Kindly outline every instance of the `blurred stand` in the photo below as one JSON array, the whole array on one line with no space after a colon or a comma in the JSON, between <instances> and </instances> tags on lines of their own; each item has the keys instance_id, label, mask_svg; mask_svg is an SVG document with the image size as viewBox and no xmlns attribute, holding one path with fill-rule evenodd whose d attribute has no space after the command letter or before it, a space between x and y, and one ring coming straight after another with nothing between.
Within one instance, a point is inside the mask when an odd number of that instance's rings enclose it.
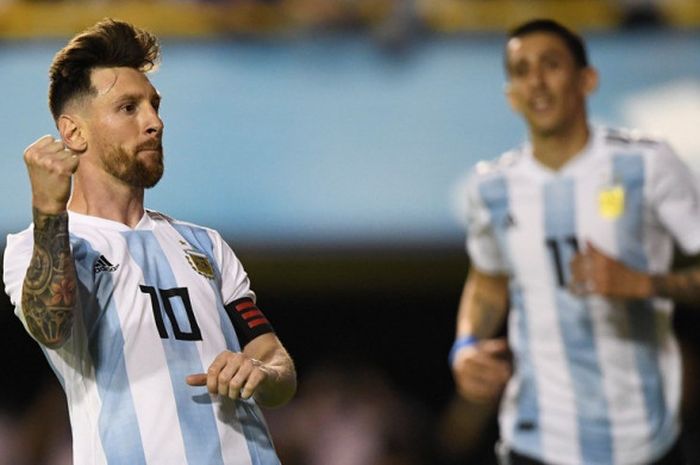
<instances>
[{"instance_id":1,"label":"blurred stand","mask_svg":"<svg viewBox=\"0 0 700 465\"><path fill-rule=\"evenodd\" d=\"M4 376L0 386L0 465L71 465L71 449L70 430L64 393L36 343L26 334L19 321L13 314L8 300L3 292L0 316L0 345L4 358Z\"/></svg>"},{"instance_id":2,"label":"blurred stand","mask_svg":"<svg viewBox=\"0 0 700 465\"><path fill-rule=\"evenodd\" d=\"M429 452L430 445L431 423L422 407L408 399L404 393L391 385L383 374L367 366L348 367L346 363L328 363L314 367L300 380L299 391L295 400L286 407L265 413L282 463L288 465L424 465L432 463Z\"/></svg>"},{"instance_id":3,"label":"blurred stand","mask_svg":"<svg viewBox=\"0 0 700 465\"><path fill-rule=\"evenodd\" d=\"M446 407L436 426L437 440L440 462L445 465L497 465L494 449L498 436L498 427L496 417L498 404L476 404L468 401L455 394L455 395Z\"/></svg>"},{"instance_id":4,"label":"blurred stand","mask_svg":"<svg viewBox=\"0 0 700 465\"><path fill-rule=\"evenodd\" d=\"M232 35L237 36L290 38L327 32L369 31L383 45L393 47L405 46L409 38L419 34L462 35L487 32L501 33L516 24L535 17L552 17L580 30L599 30L645 26L667 26L683 28L700 26L700 2L695 0L354 0L35 0L0 0L0 14L3 20L0 37L10 38L65 37L105 16L112 16L135 22L161 36L197 37Z\"/></svg>"}]
</instances>

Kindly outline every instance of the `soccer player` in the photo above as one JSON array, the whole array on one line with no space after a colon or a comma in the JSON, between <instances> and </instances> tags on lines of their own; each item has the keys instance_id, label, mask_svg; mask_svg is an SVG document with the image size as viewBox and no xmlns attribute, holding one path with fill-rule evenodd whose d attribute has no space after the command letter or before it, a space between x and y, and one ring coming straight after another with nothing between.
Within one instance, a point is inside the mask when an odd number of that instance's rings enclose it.
<instances>
[{"instance_id":1,"label":"soccer player","mask_svg":"<svg viewBox=\"0 0 700 465\"><path fill-rule=\"evenodd\" d=\"M155 185L163 174L163 123L159 115L160 96L146 75L159 61L159 48L156 37L127 23L106 19L74 37L55 57L50 69L49 104L61 138L43 136L28 147L24 154L32 191L33 226L8 238L4 266L5 287L26 330L37 340L65 390L72 428L74 465L124 464L267 465L279 463L258 404L275 407L288 401L297 389L294 365L256 303L248 278L238 259L216 231L180 221L144 208L144 190Z\"/></svg>"},{"instance_id":2,"label":"soccer player","mask_svg":"<svg viewBox=\"0 0 700 465\"><path fill-rule=\"evenodd\" d=\"M602 465L609 464L680 464L679 431L680 364L677 343L671 327L671 299L697 299L700 295L700 269L691 269L675 274L669 273L674 242L687 254L700 252L700 193L691 173L665 143L627 131L590 126L585 102L598 83L597 71L589 65L583 41L578 35L552 20L533 20L513 29L505 45L506 93L510 106L526 120L530 141L493 161L478 163L469 179L467 247L471 264L459 308L455 342L449 356L458 392L473 402L493 402L501 396L499 419L502 457L512 464ZM508 341L495 337L508 312Z\"/></svg>"}]
</instances>

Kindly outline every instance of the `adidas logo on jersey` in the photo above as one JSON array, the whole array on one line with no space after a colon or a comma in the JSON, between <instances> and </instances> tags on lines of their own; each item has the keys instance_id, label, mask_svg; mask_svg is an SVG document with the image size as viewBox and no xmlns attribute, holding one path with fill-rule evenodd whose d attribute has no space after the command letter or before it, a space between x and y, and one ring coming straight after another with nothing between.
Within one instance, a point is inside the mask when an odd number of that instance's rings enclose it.
<instances>
[{"instance_id":1,"label":"adidas logo on jersey","mask_svg":"<svg viewBox=\"0 0 700 465\"><path fill-rule=\"evenodd\" d=\"M100 273L105 271L108 272L113 272L118 269L119 265L114 265L107 260L104 255L100 255L96 262L94 266L94 273Z\"/></svg>"}]
</instances>

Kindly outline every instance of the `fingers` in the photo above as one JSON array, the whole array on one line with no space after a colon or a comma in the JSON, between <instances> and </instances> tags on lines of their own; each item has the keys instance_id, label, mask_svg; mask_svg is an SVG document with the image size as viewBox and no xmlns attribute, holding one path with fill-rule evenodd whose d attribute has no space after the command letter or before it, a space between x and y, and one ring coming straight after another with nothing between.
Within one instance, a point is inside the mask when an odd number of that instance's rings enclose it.
<instances>
[{"instance_id":1,"label":"fingers","mask_svg":"<svg viewBox=\"0 0 700 465\"><path fill-rule=\"evenodd\" d=\"M569 284L569 290L573 293L580 296L593 294L608 295L614 294L617 282L625 276L627 269L621 263L607 255L590 241L586 241L585 249L582 252L575 255L570 264L571 276L571 281Z\"/></svg>"},{"instance_id":2,"label":"fingers","mask_svg":"<svg viewBox=\"0 0 700 465\"><path fill-rule=\"evenodd\" d=\"M70 150L66 146L60 139L56 139L49 135L46 135L36 141L27 148L24 153L25 161L30 168L34 167L41 168L55 174L64 175L70 175L74 173L77 168L79 161L78 155Z\"/></svg>"},{"instance_id":3,"label":"fingers","mask_svg":"<svg viewBox=\"0 0 700 465\"><path fill-rule=\"evenodd\" d=\"M198 373L200 374L195 374L187 376L186 381L187 384L191 386L206 386L207 382L207 375L203 373Z\"/></svg>"},{"instance_id":4,"label":"fingers","mask_svg":"<svg viewBox=\"0 0 700 465\"><path fill-rule=\"evenodd\" d=\"M454 376L459 391L465 398L478 403L492 402L498 398L512 374L512 367L508 357L509 351L505 339L483 340L477 345L461 352L455 361L454 370Z\"/></svg>"},{"instance_id":5,"label":"fingers","mask_svg":"<svg viewBox=\"0 0 700 465\"><path fill-rule=\"evenodd\" d=\"M258 360L250 358L240 353L226 351L218 355L208 369L206 374L194 374L187 377L186 382L193 386L207 386L207 390L212 394L216 394L234 399L248 399L255 393L258 388L269 376L269 370Z\"/></svg>"},{"instance_id":6,"label":"fingers","mask_svg":"<svg viewBox=\"0 0 700 465\"><path fill-rule=\"evenodd\" d=\"M71 178L79 166L79 156L68 149L62 141L49 135L40 138L25 149L24 154L24 159L29 175L32 191L32 203L34 207L45 213L58 213L65 211L71 189Z\"/></svg>"},{"instance_id":7,"label":"fingers","mask_svg":"<svg viewBox=\"0 0 700 465\"><path fill-rule=\"evenodd\" d=\"M509 346L506 338L497 338L495 339L490 339L484 340L479 342L480 348L483 352L491 356L496 357L502 357L507 356L510 352Z\"/></svg>"}]
</instances>

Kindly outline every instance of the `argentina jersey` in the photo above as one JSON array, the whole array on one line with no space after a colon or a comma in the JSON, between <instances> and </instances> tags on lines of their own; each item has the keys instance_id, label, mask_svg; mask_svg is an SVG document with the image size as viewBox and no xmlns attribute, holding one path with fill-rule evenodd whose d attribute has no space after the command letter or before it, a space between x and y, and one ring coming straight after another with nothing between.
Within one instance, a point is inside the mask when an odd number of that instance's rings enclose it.
<instances>
[{"instance_id":1,"label":"argentina jersey","mask_svg":"<svg viewBox=\"0 0 700 465\"><path fill-rule=\"evenodd\" d=\"M510 304L508 335L514 358L514 373L504 393L499 419L503 443L518 453L546 462L567 465L645 464L660 457L677 441L681 370L678 348L671 324L671 303L664 299L628 301L606 299L599 296L579 297L568 291L570 259L589 242L632 268L657 275L669 271L675 241L687 254L700 252L700 198L696 179L664 143L609 129L595 127L586 148L556 172L536 162L528 145L507 153L495 162L477 164L468 182L468 222L467 247L473 266L486 273L509 275Z\"/></svg>"},{"instance_id":2,"label":"argentina jersey","mask_svg":"<svg viewBox=\"0 0 700 465\"><path fill-rule=\"evenodd\" d=\"M262 413L253 400L237 401L210 395L205 386L193 387L184 382L188 375L205 372L216 356L224 350L241 351L240 343L225 307L241 298L255 299L247 275L233 252L216 231L176 220L148 210L137 226L132 229L118 222L69 212L70 242L76 266L80 306L71 337L59 350L43 350L66 392L73 437L74 465L152 465L279 465ZM32 227L20 233L8 236L5 263L6 289L16 307L16 313L22 319L21 286L32 252Z\"/></svg>"}]
</instances>

